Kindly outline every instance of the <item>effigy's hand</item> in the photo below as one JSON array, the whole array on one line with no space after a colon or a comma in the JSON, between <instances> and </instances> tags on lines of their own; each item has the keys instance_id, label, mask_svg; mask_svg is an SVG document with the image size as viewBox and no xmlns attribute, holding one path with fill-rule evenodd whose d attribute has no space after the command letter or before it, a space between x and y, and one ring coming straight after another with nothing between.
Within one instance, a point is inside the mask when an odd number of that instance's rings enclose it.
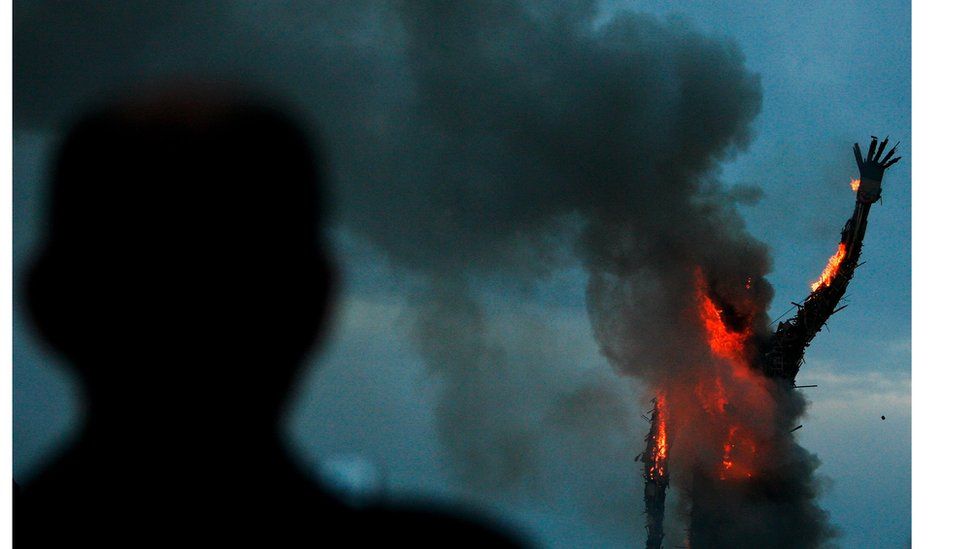
<instances>
[{"instance_id":1,"label":"effigy's hand","mask_svg":"<svg viewBox=\"0 0 976 549\"><path fill-rule=\"evenodd\" d=\"M879 145L876 137L872 136L872 139L866 160L862 155L860 147L858 143L854 143L854 153L862 181L866 179L872 180L880 182L886 169L899 161L901 157L891 158L896 151L898 144L892 147L883 159L881 157L888 143L887 136Z\"/></svg>"},{"instance_id":2,"label":"effigy's hand","mask_svg":"<svg viewBox=\"0 0 976 549\"><path fill-rule=\"evenodd\" d=\"M866 159L862 154L859 144L855 143L853 147L855 159L859 168L860 180L858 191L858 201L872 203L880 199L881 183L885 170L899 161L901 157L892 158L897 148L898 144L892 147L884 158L881 157L888 143L887 136L879 145L876 137L873 136Z\"/></svg>"}]
</instances>

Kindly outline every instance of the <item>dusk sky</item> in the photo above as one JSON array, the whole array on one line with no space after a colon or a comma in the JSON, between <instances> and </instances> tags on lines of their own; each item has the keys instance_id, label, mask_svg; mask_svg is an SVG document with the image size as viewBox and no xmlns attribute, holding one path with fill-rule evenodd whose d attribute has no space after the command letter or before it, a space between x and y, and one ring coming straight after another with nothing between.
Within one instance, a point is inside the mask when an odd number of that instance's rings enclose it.
<instances>
[{"instance_id":1,"label":"dusk sky","mask_svg":"<svg viewBox=\"0 0 976 549\"><path fill-rule=\"evenodd\" d=\"M285 14L263 3L217 3L209 10L191 2L156 3L154 8L100 9L15 2L14 284L19 289L43 227L47 164L75 107L132 83L182 73L220 73L258 82L290 97L331 148L338 210L331 228L345 281L332 339L315 354L296 396L289 428L300 457L363 497L426 498L463 503L505 522L546 547L635 547L644 542L640 473L632 457L642 450L647 400L634 381L619 374L601 354L587 313L587 272L568 239L542 237L531 249L556 256L536 272L531 261L505 269L470 267L481 262L518 260L509 249L494 254L495 236L456 241L486 246L463 264L476 276L473 292L491 347L509 367L486 396L444 404L444 380L427 365L410 326L425 305L422 278L456 267L428 249L402 244L426 239L425 226L376 220L375 213L400 211L373 203L398 198L361 180L396 169L375 160L351 124L382 128L390 119L378 115L417 87L405 65L401 39L388 34L393 10L379 3L304 8ZM911 181L911 11L909 2L652 2L601 2L592 24L598 27L629 11L650 14L667 49L671 40L702 36L740 50L745 72L757 75L762 105L754 118L742 115L749 138L725 151L709 177L747 196L736 204L748 233L768 246L773 268L767 278L776 292L768 314L774 319L804 297L833 251L855 200L848 182L858 174L850 147L875 135L897 141L903 158L884 178L883 202L873 209L860 266L846 294L849 307L837 314L810 347L796 383L820 385L805 391L811 403L797 440L820 458L824 492L819 500L840 532L840 547L906 547L911 537ZM36 340L16 295L14 318L14 474L19 483L30 478L69 440L81 410L69 372ZM488 463L516 461L523 450L539 457L543 470L526 472L510 485L476 489L459 481L445 440L477 440L477 420L446 436L436 416L446 407L489 423L506 422L525 432L545 432L542 442L485 450ZM537 18L559 11L537 3Z\"/></svg>"}]
</instances>

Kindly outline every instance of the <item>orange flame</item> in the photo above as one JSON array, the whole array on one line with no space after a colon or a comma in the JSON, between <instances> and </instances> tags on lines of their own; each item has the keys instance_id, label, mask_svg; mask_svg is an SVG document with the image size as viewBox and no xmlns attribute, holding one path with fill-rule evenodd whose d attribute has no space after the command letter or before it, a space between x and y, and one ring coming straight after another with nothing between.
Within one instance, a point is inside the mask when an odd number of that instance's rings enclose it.
<instances>
[{"instance_id":1,"label":"orange flame","mask_svg":"<svg viewBox=\"0 0 976 549\"><path fill-rule=\"evenodd\" d=\"M742 401L738 412L734 412L730 404L730 394L726 385L729 380L723 377L721 370L717 370L714 376L706 376L698 381L694 391L705 411L727 430L727 436L722 446L721 461L717 473L720 480L733 479L743 480L753 477L757 458L757 447L754 433L745 425L738 422L734 416L755 403L751 403L739 387L736 398L747 399ZM731 368L731 374L744 383L751 384L755 375L749 363L748 344L753 332L748 327L739 332L727 325L722 315L723 311L709 294L707 283L700 268L696 273L698 312L711 354ZM722 367L720 362L717 367Z\"/></svg>"},{"instance_id":2,"label":"orange flame","mask_svg":"<svg viewBox=\"0 0 976 549\"><path fill-rule=\"evenodd\" d=\"M829 286L837 274L841 264L847 253L846 244L840 243L837 251L829 260L818 280L811 284L811 290L816 291L822 286Z\"/></svg>"},{"instance_id":3,"label":"orange flame","mask_svg":"<svg viewBox=\"0 0 976 549\"><path fill-rule=\"evenodd\" d=\"M852 178L851 179L850 185L853 191L857 192L859 188L861 182L860 179Z\"/></svg>"},{"instance_id":4,"label":"orange flame","mask_svg":"<svg viewBox=\"0 0 976 549\"><path fill-rule=\"evenodd\" d=\"M698 285L699 313L708 337L708 344L714 356L728 360L737 361L744 359L745 343L749 336L748 330L744 332L735 332L727 327L721 315L722 311L706 293L704 278L700 270L697 271Z\"/></svg>"},{"instance_id":5,"label":"orange flame","mask_svg":"<svg viewBox=\"0 0 976 549\"><path fill-rule=\"evenodd\" d=\"M667 458L668 448L666 421L665 395L662 393L658 395L657 404L657 421L656 444L654 456L654 463L650 472L653 476L660 477L665 474L665 463Z\"/></svg>"}]
</instances>

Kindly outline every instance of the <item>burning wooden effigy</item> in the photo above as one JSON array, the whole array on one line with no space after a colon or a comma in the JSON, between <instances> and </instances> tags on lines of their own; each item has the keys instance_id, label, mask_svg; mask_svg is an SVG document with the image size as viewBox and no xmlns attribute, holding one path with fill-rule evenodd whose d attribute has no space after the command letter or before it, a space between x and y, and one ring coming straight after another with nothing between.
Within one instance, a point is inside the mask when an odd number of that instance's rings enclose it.
<instances>
[{"instance_id":1,"label":"burning wooden effigy","mask_svg":"<svg viewBox=\"0 0 976 549\"><path fill-rule=\"evenodd\" d=\"M730 304L715 290L718 283L699 267L693 274L697 293L696 313L710 356L703 357L711 366L699 370L695 379L674 380L656 394L644 451L640 456L643 472L649 549L660 549L665 536L665 503L675 459L690 458L695 462L682 464L683 474L690 477L682 494L688 519L681 547L736 547L744 539L755 539L754 547L814 547L818 541L804 536L805 525L795 517L818 516L818 508L795 514L770 512L756 513L756 521L742 520L748 513L736 513L736 520L729 520L729 509L747 509L751 506L791 505L811 498L790 498L790 494L811 490L804 482L813 474L798 475L789 470L799 463L808 468L809 460L792 458L808 455L792 438L797 428L793 422L802 412L802 399L792 391L807 348L832 315L847 306L838 307L857 268L871 206L880 199L883 172L901 158L893 158L897 144L883 156L889 140L872 139L866 158L856 143L853 151L861 176L850 183L856 195L854 211L843 228L837 250L811 287L811 293L800 303L794 303L796 314L770 331L757 328L756 320L762 312L749 307L749 299ZM744 289L751 290L752 279L745 279ZM770 525L782 516L782 524ZM684 435L695 443L679 440ZM672 449L681 443L681 453Z\"/></svg>"}]
</instances>

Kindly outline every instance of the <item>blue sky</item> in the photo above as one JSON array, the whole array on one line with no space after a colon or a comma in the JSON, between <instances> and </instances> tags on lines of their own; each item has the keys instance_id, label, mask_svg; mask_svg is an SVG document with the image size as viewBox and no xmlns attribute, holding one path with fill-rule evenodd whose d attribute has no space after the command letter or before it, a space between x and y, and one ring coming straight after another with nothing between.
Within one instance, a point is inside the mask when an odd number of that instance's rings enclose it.
<instances>
[{"instance_id":1,"label":"blue sky","mask_svg":"<svg viewBox=\"0 0 976 549\"><path fill-rule=\"evenodd\" d=\"M751 233L770 246L774 263L770 279L777 293L770 311L773 319L803 297L835 247L839 233L854 204L848 181L858 174L849 148L855 140L865 143L872 134L900 140L904 159L885 176L884 203L873 210L860 268L847 294L851 306L838 314L811 347L797 383L820 385L808 392L812 404L798 440L820 457L828 488L821 501L843 533L838 543L844 547L905 547L911 534L911 10L909 2L829 2L798 4L775 2L606 2L606 14L622 9L644 10L663 17L681 17L703 33L732 38L742 49L747 67L761 76L763 101L750 148L721 168L724 183L758 185L765 195L756 205L739 207ZM324 472L358 470L347 465L366 463L372 472L353 479L360 490L380 490L392 497L430 497L466 502L511 523L548 546L631 546L641 539L639 500L634 516L591 524L577 497L557 505L551 488L522 496L478 496L454 485L438 444L432 409L439 387L404 334L411 307L404 275L377 250L341 227L335 232L347 284L333 342L316 355L295 401L290 429L300 454ZM585 272L577 265L565 265L526 294L489 286L484 290L493 338L512 349L525 349L510 326L535 325L548 337L545 349L525 359L548 365L551 371L521 392L545 392L548 385L598 380L623 397L635 432L622 434L621 454L593 452L583 458L606 464L607 474L592 485L609 493L630 485L638 495L640 479L630 460L643 439L638 403L626 399L633 387L612 372L593 340L585 306ZM15 477L28 478L70 434L79 411L70 378L32 337L21 310L14 310L14 374ZM14 276L26 266L42 220L44 167L54 144L51 130L32 128L14 133ZM633 438L633 453L626 453L628 436Z\"/></svg>"}]
</instances>

